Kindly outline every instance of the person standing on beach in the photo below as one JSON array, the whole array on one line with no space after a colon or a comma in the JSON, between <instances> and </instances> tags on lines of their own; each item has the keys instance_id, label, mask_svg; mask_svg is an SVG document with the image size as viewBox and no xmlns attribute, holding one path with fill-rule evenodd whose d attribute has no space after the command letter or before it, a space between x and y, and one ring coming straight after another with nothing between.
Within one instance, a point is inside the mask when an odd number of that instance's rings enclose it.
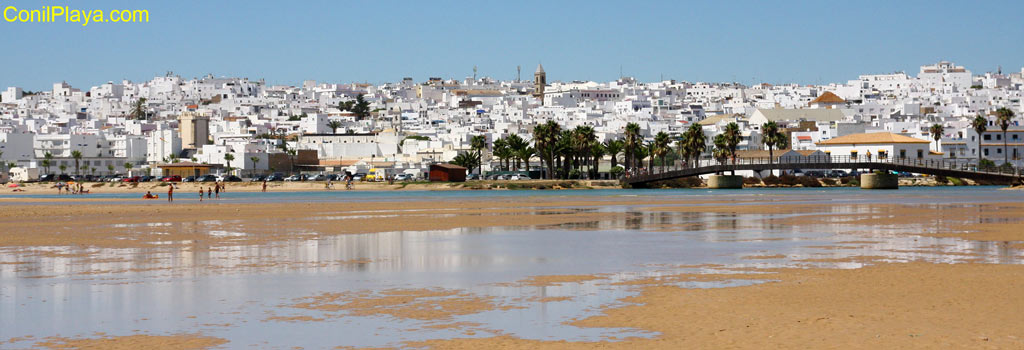
<instances>
[{"instance_id":1,"label":"person standing on beach","mask_svg":"<svg viewBox=\"0 0 1024 350\"><path fill-rule=\"evenodd\" d=\"M204 191L202 187L200 187L199 190L199 199L201 203L203 200L204 195Z\"/></svg>"},{"instance_id":2,"label":"person standing on beach","mask_svg":"<svg viewBox=\"0 0 1024 350\"><path fill-rule=\"evenodd\" d=\"M168 186L168 202L172 202L173 201L173 197L174 185L172 184Z\"/></svg>"},{"instance_id":3,"label":"person standing on beach","mask_svg":"<svg viewBox=\"0 0 1024 350\"><path fill-rule=\"evenodd\" d=\"M212 188L207 188L206 192L207 198L212 198Z\"/></svg>"},{"instance_id":4,"label":"person standing on beach","mask_svg":"<svg viewBox=\"0 0 1024 350\"><path fill-rule=\"evenodd\" d=\"M262 192L266 192L267 188L267 182L265 179L262 184Z\"/></svg>"},{"instance_id":5,"label":"person standing on beach","mask_svg":"<svg viewBox=\"0 0 1024 350\"><path fill-rule=\"evenodd\" d=\"M219 199L220 197L220 184L215 184L215 198Z\"/></svg>"}]
</instances>

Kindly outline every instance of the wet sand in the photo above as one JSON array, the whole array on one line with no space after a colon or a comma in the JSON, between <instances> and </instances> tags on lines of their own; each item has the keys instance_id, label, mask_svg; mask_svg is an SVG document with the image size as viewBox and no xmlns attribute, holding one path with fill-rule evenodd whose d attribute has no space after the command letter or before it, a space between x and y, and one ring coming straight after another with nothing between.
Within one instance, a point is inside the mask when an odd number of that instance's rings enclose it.
<instances>
[{"instance_id":1,"label":"wet sand","mask_svg":"<svg viewBox=\"0 0 1024 350\"><path fill-rule=\"evenodd\" d=\"M313 237L379 232L439 230L464 227L558 227L577 230L634 229L662 232L715 230L725 223L658 221L666 213L721 216L762 215L765 227L827 227L859 238L818 249L849 250L850 254L792 261L803 268L776 268L757 264L790 258L783 254L746 254L752 266L744 269L709 265L710 272L613 282L605 275L542 275L503 283L509 286L547 288L585 283L600 283L632 288L640 294L622 300L627 306L609 306L599 315L570 322L574 327L631 328L656 333L652 338L609 339L595 342L525 340L470 322L453 321L453 317L521 306L458 289L396 289L299 295L262 322L305 323L346 316L375 316L428 321L429 327L459 329L466 338L408 342L405 346L464 349L495 348L889 348L1024 348L1024 295L1024 266L984 264L888 263L886 257L857 254L859 247L898 237L954 237L969 241L984 241L1015 250L1024 240L1024 203L919 204L905 203L841 204L832 205L791 203L783 196L764 204L765 199L679 200L622 197L584 198L568 196L395 202L250 204L220 202L158 205L109 204L56 206L27 200L0 208L0 252L9 256L55 256L90 260L98 248L193 249L266 244ZM137 334L133 335L40 339L36 348L211 348L230 340L194 334L172 335ZM704 289L682 288L679 282L739 280L760 282L749 286ZM814 268L819 263L855 262L868 267L856 269ZM600 210L608 205L633 206L647 220L638 224L636 213ZM522 302L564 302L565 296L537 297ZM920 248L922 253L953 256L938 246ZM367 264L370 260L324 262L330 264ZM309 311L314 315L292 315L287 310ZM241 235L213 235L220 232L245 232ZM4 264L20 266L21 262L5 260ZM55 251L51 247L69 247L75 249Z\"/></svg>"},{"instance_id":2,"label":"wet sand","mask_svg":"<svg viewBox=\"0 0 1024 350\"><path fill-rule=\"evenodd\" d=\"M605 310L603 315L581 320L573 324L583 327L628 327L660 332L655 338L597 342L536 341L505 337L425 341L407 344L442 349L479 349L483 348L528 349L651 348L655 349L722 348L760 349L771 348L993 348L1018 349L1024 347L1024 299L1020 291L1024 286L1024 268L1015 265L943 264L910 263L906 264L884 264L853 270L823 269L784 269L766 276L777 281L751 286L726 288L690 289L655 284L643 287L642 295L624 300L635 305Z\"/></svg>"}]
</instances>

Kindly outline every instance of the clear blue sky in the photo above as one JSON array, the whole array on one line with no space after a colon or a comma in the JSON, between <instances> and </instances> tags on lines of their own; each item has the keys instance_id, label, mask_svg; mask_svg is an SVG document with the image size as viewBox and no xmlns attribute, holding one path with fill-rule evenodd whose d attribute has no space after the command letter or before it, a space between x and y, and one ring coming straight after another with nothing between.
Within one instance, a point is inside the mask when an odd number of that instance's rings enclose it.
<instances>
[{"instance_id":1,"label":"clear blue sky","mask_svg":"<svg viewBox=\"0 0 1024 350\"><path fill-rule=\"evenodd\" d=\"M145 80L170 70L187 78L207 74L267 79L269 83L298 84L306 78L326 82L387 82L409 76L420 82L428 77L461 78L471 75L475 64L481 75L511 80L520 64L527 79L541 61L548 72L548 80L614 80L622 72L646 82L662 78L692 81L786 82L809 83L844 82L861 74L900 71L915 74L918 66L946 58L977 72L994 71L999 64L1006 71L1019 71L1024 62L1024 1L569 1L108 1L45 1L45 4L96 9L143 8L150 12L150 23L135 24L92 23L85 27L63 23L0 23L3 50L0 54L0 87L17 86L32 90L49 89L52 83L64 80L81 88L109 81ZM31 9L44 5L33 1L9 0L0 5Z\"/></svg>"}]
</instances>

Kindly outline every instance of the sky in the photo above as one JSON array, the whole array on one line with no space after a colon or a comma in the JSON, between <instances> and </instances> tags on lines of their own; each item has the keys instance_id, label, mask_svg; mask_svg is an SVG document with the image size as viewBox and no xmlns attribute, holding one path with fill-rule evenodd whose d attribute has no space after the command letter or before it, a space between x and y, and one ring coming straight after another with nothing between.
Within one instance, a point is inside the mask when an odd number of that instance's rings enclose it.
<instances>
[{"instance_id":1,"label":"sky","mask_svg":"<svg viewBox=\"0 0 1024 350\"><path fill-rule=\"evenodd\" d=\"M461 79L472 75L476 65L480 76L515 80L517 66L522 66L522 79L530 79L538 63L543 63L549 82L581 80L611 81L623 74L646 82L664 79L711 82L828 84L856 79L858 75L903 71L916 76L919 66L948 59L979 74L1002 67L1004 71L1018 72L1024 64L1024 1L680 1L603 1L599 0L507 1L268 1L38 1L6 0L0 6L32 10L46 5L85 9L148 9L149 23L27 23L0 21L0 87L18 86L28 90L50 89L53 83L64 81L83 89L109 81L144 81L171 71L187 79L208 74L265 79L268 83L297 85L306 79L334 83L364 82L383 83L409 77L421 82L430 77Z\"/></svg>"}]
</instances>

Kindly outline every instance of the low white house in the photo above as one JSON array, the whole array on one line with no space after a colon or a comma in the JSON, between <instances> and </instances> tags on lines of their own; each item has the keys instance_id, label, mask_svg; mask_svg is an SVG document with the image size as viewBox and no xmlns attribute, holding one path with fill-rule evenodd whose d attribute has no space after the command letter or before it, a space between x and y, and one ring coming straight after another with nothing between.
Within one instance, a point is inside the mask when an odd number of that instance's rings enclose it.
<instances>
[{"instance_id":1,"label":"low white house","mask_svg":"<svg viewBox=\"0 0 1024 350\"><path fill-rule=\"evenodd\" d=\"M864 161L876 159L904 158L915 159L940 159L942 155L930 153L929 148L931 141L885 132L867 133L853 134L822 141L817 144L819 150L835 158L840 157Z\"/></svg>"}]
</instances>

